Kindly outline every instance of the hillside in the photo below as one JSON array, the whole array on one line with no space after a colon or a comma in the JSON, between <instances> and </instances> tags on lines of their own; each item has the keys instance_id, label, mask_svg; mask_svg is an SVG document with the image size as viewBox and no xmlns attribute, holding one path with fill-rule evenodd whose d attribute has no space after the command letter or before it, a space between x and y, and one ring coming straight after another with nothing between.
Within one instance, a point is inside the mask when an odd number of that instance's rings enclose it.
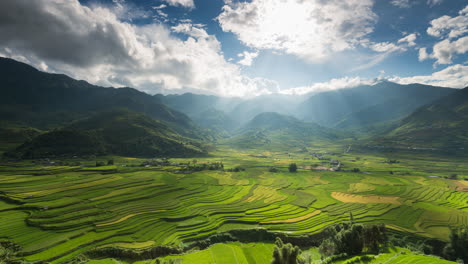
<instances>
[{"instance_id":1,"label":"hillside","mask_svg":"<svg viewBox=\"0 0 468 264\"><path fill-rule=\"evenodd\" d=\"M276 145L293 146L299 147L317 140L333 140L338 138L343 135L335 131L313 123L305 122L301 121L294 117L282 115L274 112L266 112L257 115L250 121L240 129L236 131L236 135L231 139L228 142L233 145L245 147L251 147L268 144Z\"/></svg>"},{"instance_id":2,"label":"hillside","mask_svg":"<svg viewBox=\"0 0 468 264\"><path fill-rule=\"evenodd\" d=\"M108 154L127 156L141 156L148 157L200 155L206 153L202 144L191 139L182 137L166 125L139 113L121 109L102 112L88 118L75 122L68 126L42 134L5 154L10 157L25 158L37 158L67 156L97 155Z\"/></svg>"},{"instance_id":3,"label":"hillside","mask_svg":"<svg viewBox=\"0 0 468 264\"><path fill-rule=\"evenodd\" d=\"M401 120L398 127L390 132L385 136L378 140L383 144L409 145L440 148L456 150L457 149L462 149L468 146L468 87L454 93L435 102L419 108L413 113Z\"/></svg>"},{"instance_id":4,"label":"hillside","mask_svg":"<svg viewBox=\"0 0 468 264\"><path fill-rule=\"evenodd\" d=\"M209 129L214 133L222 137L226 137L230 135L234 130L238 128L239 124L224 112L220 110L214 108L210 108L200 113L190 117L200 126L204 128Z\"/></svg>"},{"instance_id":5,"label":"hillside","mask_svg":"<svg viewBox=\"0 0 468 264\"><path fill-rule=\"evenodd\" d=\"M367 85L346 89L342 89L315 94L299 105L296 111L297 116L307 121L315 122L324 126L342 128L348 128L371 125L400 119L409 114L419 107L452 93L454 89L444 88L418 84L402 85L386 81L384 81L371 86Z\"/></svg>"},{"instance_id":6,"label":"hillside","mask_svg":"<svg viewBox=\"0 0 468 264\"><path fill-rule=\"evenodd\" d=\"M162 104L152 96L132 88L108 88L92 85L84 81L75 80L65 75L42 72L26 64L5 58L0 58L0 80L2 96L0 98L0 120L13 122L45 130L60 127L80 118L84 118L96 112L116 108L126 108L133 111L138 112L165 123L179 133L185 136L196 138L202 138L206 136L187 116Z\"/></svg>"}]
</instances>

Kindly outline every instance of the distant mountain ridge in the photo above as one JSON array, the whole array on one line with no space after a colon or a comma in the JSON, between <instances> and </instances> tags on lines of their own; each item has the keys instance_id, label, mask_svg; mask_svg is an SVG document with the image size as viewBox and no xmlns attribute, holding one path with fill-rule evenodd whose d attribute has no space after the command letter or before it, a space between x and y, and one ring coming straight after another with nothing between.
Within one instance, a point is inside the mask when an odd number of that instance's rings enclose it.
<instances>
[{"instance_id":1,"label":"distant mountain ridge","mask_svg":"<svg viewBox=\"0 0 468 264\"><path fill-rule=\"evenodd\" d=\"M421 107L400 121L397 128L390 131L382 137L378 138L377 142L384 145L397 145L421 147L430 147L457 150L462 150L468 147L468 87Z\"/></svg>"},{"instance_id":2,"label":"distant mountain ridge","mask_svg":"<svg viewBox=\"0 0 468 264\"><path fill-rule=\"evenodd\" d=\"M302 119L320 124L328 127L347 128L370 125L399 119L404 117L412 112L421 106L448 95L457 90L455 89L445 88L419 84L402 85L386 81L383 81L374 85L369 85L359 86L354 88L342 89L320 93L312 96L297 107L297 115Z\"/></svg>"},{"instance_id":3,"label":"distant mountain ridge","mask_svg":"<svg viewBox=\"0 0 468 264\"><path fill-rule=\"evenodd\" d=\"M54 74L42 72L26 64L5 58L0 58L0 87L2 94L0 98L0 120L19 122L34 127L45 129L61 126L70 122L87 116L93 113L118 107L145 114L155 119L166 123L178 132L187 136L200 137L199 130L193 122L184 114L174 110L159 102L152 96L132 88L106 88L90 84L84 81L79 81L62 74Z\"/></svg>"},{"instance_id":4,"label":"distant mountain ridge","mask_svg":"<svg viewBox=\"0 0 468 264\"><path fill-rule=\"evenodd\" d=\"M279 114L275 112L265 112L257 115L251 121L235 132L233 137L226 141L232 145L241 147L250 148L255 146L272 144L279 145L287 145L291 146L302 147L307 144L314 141L333 140L338 139L344 135L332 129L323 127L314 123L306 122L301 121L294 117Z\"/></svg>"},{"instance_id":5,"label":"distant mountain ridge","mask_svg":"<svg viewBox=\"0 0 468 264\"><path fill-rule=\"evenodd\" d=\"M212 134L199 127L187 116L162 104L152 96L132 88L108 88L92 85L84 81L75 80L65 75L42 72L26 64L5 58L0 58L0 123L6 125L0 131L0 144L18 144L20 140L27 141L16 149L8 151L7 155L23 158L31 158L49 156L108 154L143 156L151 156L170 155L174 156L195 155L207 153L201 141L212 140Z\"/></svg>"},{"instance_id":6,"label":"distant mountain ridge","mask_svg":"<svg viewBox=\"0 0 468 264\"><path fill-rule=\"evenodd\" d=\"M5 154L10 157L21 158L36 158L70 156L114 154L124 156L164 157L171 156L193 156L207 154L203 144L192 139L182 137L164 124L148 117L143 114L134 112L124 109L117 109L101 112L65 127L42 134L26 142L15 149Z\"/></svg>"},{"instance_id":7,"label":"distant mountain ridge","mask_svg":"<svg viewBox=\"0 0 468 264\"><path fill-rule=\"evenodd\" d=\"M191 94L156 96L161 102L179 110L192 117L196 116L201 118L200 113L212 108L223 112L225 116L237 123L239 128L259 114L266 112L276 112L283 115L293 116L301 120L318 123L323 126L341 129L351 129L359 127L371 126L398 120L410 114L419 107L448 95L457 90L453 89L419 84L402 85L386 81L383 81L374 85L367 85L318 93L310 95L286 95L278 94L266 95L248 99L236 98L227 98L212 96Z\"/></svg>"}]
</instances>

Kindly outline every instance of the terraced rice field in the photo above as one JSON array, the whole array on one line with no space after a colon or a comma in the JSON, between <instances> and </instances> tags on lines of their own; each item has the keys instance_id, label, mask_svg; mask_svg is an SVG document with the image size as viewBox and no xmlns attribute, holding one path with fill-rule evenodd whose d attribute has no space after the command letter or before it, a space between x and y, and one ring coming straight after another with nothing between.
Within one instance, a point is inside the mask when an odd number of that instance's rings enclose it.
<instances>
[{"instance_id":1,"label":"terraced rice field","mask_svg":"<svg viewBox=\"0 0 468 264\"><path fill-rule=\"evenodd\" d=\"M461 183L442 178L429 178L429 173L419 172L414 175L389 174L380 168L362 173L301 170L296 173L290 173L281 165L285 160L258 160L247 155L230 156L223 154L203 162L224 161L225 167L244 166L247 171L239 172L205 171L188 174L175 174L175 167L131 167L111 166L98 168L26 166L22 168L0 167L0 237L12 240L22 246L22 253L27 261L44 260L54 263L62 263L90 249L108 247L139 249L160 245L183 245L219 232L233 229L262 228L277 232L287 232L291 234L310 234L319 232L331 224L349 220L350 211L358 223L385 223L390 228L429 237L447 239L449 227L468 225L468 194L457 187ZM211 256L213 263L230 263L225 259L237 259L237 263L251 263L252 259L263 258L270 260L272 244L217 244L208 249L181 257L198 259L198 255ZM282 172L274 173L268 171L269 166L278 166ZM402 263L409 260L403 255L394 258Z\"/></svg>"}]
</instances>

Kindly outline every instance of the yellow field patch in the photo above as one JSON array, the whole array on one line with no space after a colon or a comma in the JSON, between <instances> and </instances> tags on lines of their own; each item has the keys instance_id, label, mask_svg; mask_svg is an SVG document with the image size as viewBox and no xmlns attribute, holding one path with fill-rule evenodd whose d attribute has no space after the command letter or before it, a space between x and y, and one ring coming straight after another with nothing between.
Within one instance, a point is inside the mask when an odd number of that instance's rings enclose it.
<instances>
[{"instance_id":1,"label":"yellow field patch","mask_svg":"<svg viewBox=\"0 0 468 264\"><path fill-rule=\"evenodd\" d=\"M457 186L457 191L462 192L468 192L468 181L455 181L455 183Z\"/></svg>"},{"instance_id":2,"label":"yellow field patch","mask_svg":"<svg viewBox=\"0 0 468 264\"><path fill-rule=\"evenodd\" d=\"M354 184L350 184L348 191L348 192L355 193L370 191L371 191L375 189L375 186L370 184L364 183L352 183Z\"/></svg>"},{"instance_id":3,"label":"yellow field patch","mask_svg":"<svg viewBox=\"0 0 468 264\"><path fill-rule=\"evenodd\" d=\"M381 203L396 204L400 204L402 203L398 201L399 197L393 196L388 196L366 195L357 195L338 192L332 192L331 195L334 199L347 203Z\"/></svg>"},{"instance_id":4,"label":"yellow field patch","mask_svg":"<svg viewBox=\"0 0 468 264\"><path fill-rule=\"evenodd\" d=\"M155 243L155 242L151 240L150 241L140 242L124 242L108 244L100 247L100 248L111 247L116 247L134 249L142 249L150 247L156 244Z\"/></svg>"},{"instance_id":5,"label":"yellow field patch","mask_svg":"<svg viewBox=\"0 0 468 264\"><path fill-rule=\"evenodd\" d=\"M315 185L328 184L331 182L321 179L320 176L311 176L313 175L304 177L309 185Z\"/></svg>"},{"instance_id":6,"label":"yellow field patch","mask_svg":"<svg viewBox=\"0 0 468 264\"><path fill-rule=\"evenodd\" d=\"M220 185L248 185L249 183L250 182L246 179L245 179L237 180L239 179L234 179L232 173L226 172L214 172L216 173L209 174L209 176L214 178L217 179Z\"/></svg>"},{"instance_id":7,"label":"yellow field patch","mask_svg":"<svg viewBox=\"0 0 468 264\"><path fill-rule=\"evenodd\" d=\"M319 209L308 214L301 216L293 218L280 220L275 220L271 221L261 222L262 224L266 224L285 223L294 223L302 221L313 217L321 213L321 212Z\"/></svg>"},{"instance_id":8,"label":"yellow field patch","mask_svg":"<svg viewBox=\"0 0 468 264\"><path fill-rule=\"evenodd\" d=\"M252 195L246 199L246 202L252 202L262 200L266 203L272 203L280 201L287 199L287 196L285 195L280 194L277 190L271 187L265 186L257 186L253 191Z\"/></svg>"},{"instance_id":9,"label":"yellow field patch","mask_svg":"<svg viewBox=\"0 0 468 264\"><path fill-rule=\"evenodd\" d=\"M119 223L124 221L132 217L143 214L152 213L162 212L166 210L157 210L155 211L151 211L138 213L132 214L127 215L115 221L111 222L109 222L101 224L96 224L97 227L99 227L111 225Z\"/></svg>"}]
</instances>

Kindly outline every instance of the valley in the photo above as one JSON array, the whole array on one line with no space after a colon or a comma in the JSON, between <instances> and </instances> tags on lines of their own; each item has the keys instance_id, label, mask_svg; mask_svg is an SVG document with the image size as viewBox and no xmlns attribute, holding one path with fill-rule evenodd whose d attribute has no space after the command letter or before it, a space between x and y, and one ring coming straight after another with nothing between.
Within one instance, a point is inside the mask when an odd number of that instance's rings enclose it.
<instances>
[{"instance_id":1,"label":"valley","mask_svg":"<svg viewBox=\"0 0 468 264\"><path fill-rule=\"evenodd\" d=\"M296 254L294 263L455 263L461 251L455 249L454 234L468 225L467 112L467 88L458 90L424 85L401 85L389 82L303 96L277 95L249 98L227 98L194 94L172 95L150 95L131 88L103 88L64 76L41 72L27 65L8 59L0 59L0 69L21 73L31 79L22 78L19 74L0 74L5 94L0 109L1 124L0 137L0 260L9 263L266 263L282 254ZM348 234L359 234L348 241L361 246L355 252L353 246L342 246ZM36 91L41 86L41 93L23 97ZM425 96L417 97L421 91L426 91Z\"/></svg>"}]
</instances>

